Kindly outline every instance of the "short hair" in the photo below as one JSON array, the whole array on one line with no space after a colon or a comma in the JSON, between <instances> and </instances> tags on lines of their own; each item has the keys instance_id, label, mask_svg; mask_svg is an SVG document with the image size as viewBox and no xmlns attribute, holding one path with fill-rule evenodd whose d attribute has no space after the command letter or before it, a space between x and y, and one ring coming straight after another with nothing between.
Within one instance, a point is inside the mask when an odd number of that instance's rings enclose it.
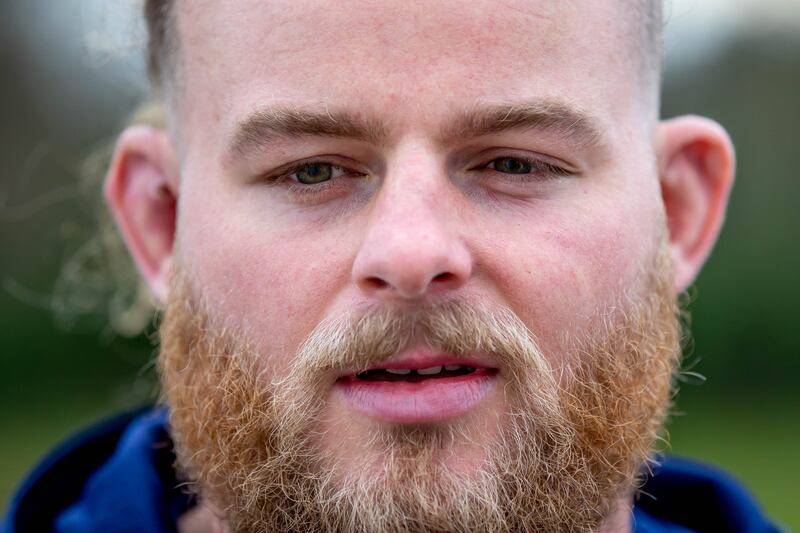
<instances>
[{"instance_id":1,"label":"short hair","mask_svg":"<svg viewBox=\"0 0 800 533\"><path fill-rule=\"evenodd\" d=\"M144 7L144 16L148 34L148 38L146 54L147 68L152 85L159 93L162 89L167 80L166 72L174 63L174 57L177 52L177 44L174 8L175 0L145 0Z\"/></svg>"},{"instance_id":2,"label":"short hair","mask_svg":"<svg viewBox=\"0 0 800 533\"><path fill-rule=\"evenodd\" d=\"M175 21L175 0L145 0L144 12L148 33L147 62L149 75L153 86L157 93L163 94L172 82L171 77L175 71L175 58L178 52L179 43ZM637 45L646 82L652 85L654 91L659 91L662 66L663 13L663 0L631 0L633 15L631 22L634 26L632 33Z\"/></svg>"}]
</instances>

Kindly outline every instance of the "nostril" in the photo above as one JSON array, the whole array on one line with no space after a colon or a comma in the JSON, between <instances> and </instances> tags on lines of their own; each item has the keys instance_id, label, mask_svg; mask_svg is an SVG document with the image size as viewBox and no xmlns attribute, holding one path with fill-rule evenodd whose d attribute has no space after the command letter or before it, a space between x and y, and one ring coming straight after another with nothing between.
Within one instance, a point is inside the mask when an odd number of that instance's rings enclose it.
<instances>
[{"instance_id":1,"label":"nostril","mask_svg":"<svg viewBox=\"0 0 800 533\"><path fill-rule=\"evenodd\" d=\"M382 289L387 288L389 284L381 278L372 276L374 277L369 277L364 280L367 285L373 289Z\"/></svg>"},{"instance_id":2,"label":"nostril","mask_svg":"<svg viewBox=\"0 0 800 533\"><path fill-rule=\"evenodd\" d=\"M433 278L432 277L432 282L447 282L451 280L455 277L454 274L448 272L444 272L437 275Z\"/></svg>"}]
</instances>

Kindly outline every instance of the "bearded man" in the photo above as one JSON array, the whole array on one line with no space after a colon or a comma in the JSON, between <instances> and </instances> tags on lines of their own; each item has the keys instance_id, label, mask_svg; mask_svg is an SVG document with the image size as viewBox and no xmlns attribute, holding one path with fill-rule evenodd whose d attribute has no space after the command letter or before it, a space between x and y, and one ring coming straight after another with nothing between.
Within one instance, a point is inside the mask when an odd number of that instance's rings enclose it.
<instances>
[{"instance_id":1,"label":"bearded man","mask_svg":"<svg viewBox=\"0 0 800 533\"><path fill-rule=\"evenodd\" d=\"M403 2L292 0L147 0L151 72L165 117L164 126L134 125L121 135L106 181L105 195L138 269L163 311L158 362L163 390L163 407L119 418L77 439L34 474L13 507L8 531L539 531L600 532L774 531L748 496L723 475L695 464L654 455L679 368L681 332L676 296L693 281L719 233L733 177L733 148L723 128L708 119L684 117L658 122L662 7L658 0Z\"/></svg>"}]
</instances>

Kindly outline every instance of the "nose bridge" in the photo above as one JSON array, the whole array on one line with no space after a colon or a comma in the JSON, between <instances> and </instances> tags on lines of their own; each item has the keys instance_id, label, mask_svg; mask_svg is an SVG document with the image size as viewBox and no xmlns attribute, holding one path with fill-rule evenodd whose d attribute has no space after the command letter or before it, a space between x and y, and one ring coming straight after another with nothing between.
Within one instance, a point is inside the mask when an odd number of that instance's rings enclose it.
<instances>
[{"instance_id":1,"label":"nose bridge","mask_svg":"<svg viewBox=\"0 0 800 533\"><path fill-rule=\"evenodd\" d=\"M470 276L472 260L461 235L457 211L458 192L449 181L444 166L431 150L418 145L396 155L387 167L387 173L371 209L362 244L354 263L353 272L354 283L371 296L399 298L418 298L430 293L439 293L461 287Z\"/></svg>"},{"instance_id":2,"label":"nose bridge","mask_svg":"<svg viewBox=\"0 0 800 533\"><path fill-rule=\"evenodd\" d=\"M452 220L453 213L448 213L448 188L445 176L435 168L436 162L416 159L400 163L387 174L385 182L379 194L371 216L369 229L373 235L394 241L394 245L399 245L409 238L417 248L435 239L444 239L449 231L448 225Z\"/></svg>"}]
</instances>

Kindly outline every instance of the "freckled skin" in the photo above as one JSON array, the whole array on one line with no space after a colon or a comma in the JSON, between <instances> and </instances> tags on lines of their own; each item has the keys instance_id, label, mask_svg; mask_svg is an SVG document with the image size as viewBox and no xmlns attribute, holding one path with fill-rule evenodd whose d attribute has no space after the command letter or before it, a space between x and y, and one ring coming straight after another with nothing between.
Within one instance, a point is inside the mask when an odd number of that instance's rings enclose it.
<instances>
[{"instance_id":1,"label":"freckled skin","mask_svg":"<svg viewBox=\"0 0 800 533\"><path fill-rule=\"evenodd\" d=\"M383 296L365 289L358 278L378 263L398 275L423 276L432 263L464 274L457 287L440 290L511 308L535 333L550 356L557 360L565 334L581 334L590 315L641 283L639 270L651 254L664 219L651 141L652 118L643 109L635 67L618 57L629 44L615 21L624 15L614 1L587 2L579 9L564 2L490 2L441 3L351 1L331 10L329 2L238 0L234 2L179 1L183 77L177 127L182 152L178 234L182 264L212 302L216 313L251 331L271 373L282 375L300 343L321 320L368 305L386 303ZM608 140L609 154L601 158L548 139L499 137L489 146L532 144L533 150L582 161L582 176L545 185L527 198L465 194L465 185L448 172L445 160L462 145L439 145L435 136L452 111L481 102L554 97L565 99L595 114ZM323 141L312 151L300 140L253 160L228 162L223 151L238 121L257 106L308 102L370 112L391 126L386 146ZM382 162L384 171L370 179L365 200L339 199L315 206L298 206L277 190L247 179L276 166L315 155L340 153L342 147L352 153L363 150ZM359 454L358 444L372 422L355 417L346 405L335 402L328 406L329 445L346 460ZM504 399L496 392L472 414L471 437L479 444L490 439L502 416ZM457 463L468 469L481 449L465 444ZM348 207L340 217L331 215L345 203Z\"/></svg>"}]
</instances>

